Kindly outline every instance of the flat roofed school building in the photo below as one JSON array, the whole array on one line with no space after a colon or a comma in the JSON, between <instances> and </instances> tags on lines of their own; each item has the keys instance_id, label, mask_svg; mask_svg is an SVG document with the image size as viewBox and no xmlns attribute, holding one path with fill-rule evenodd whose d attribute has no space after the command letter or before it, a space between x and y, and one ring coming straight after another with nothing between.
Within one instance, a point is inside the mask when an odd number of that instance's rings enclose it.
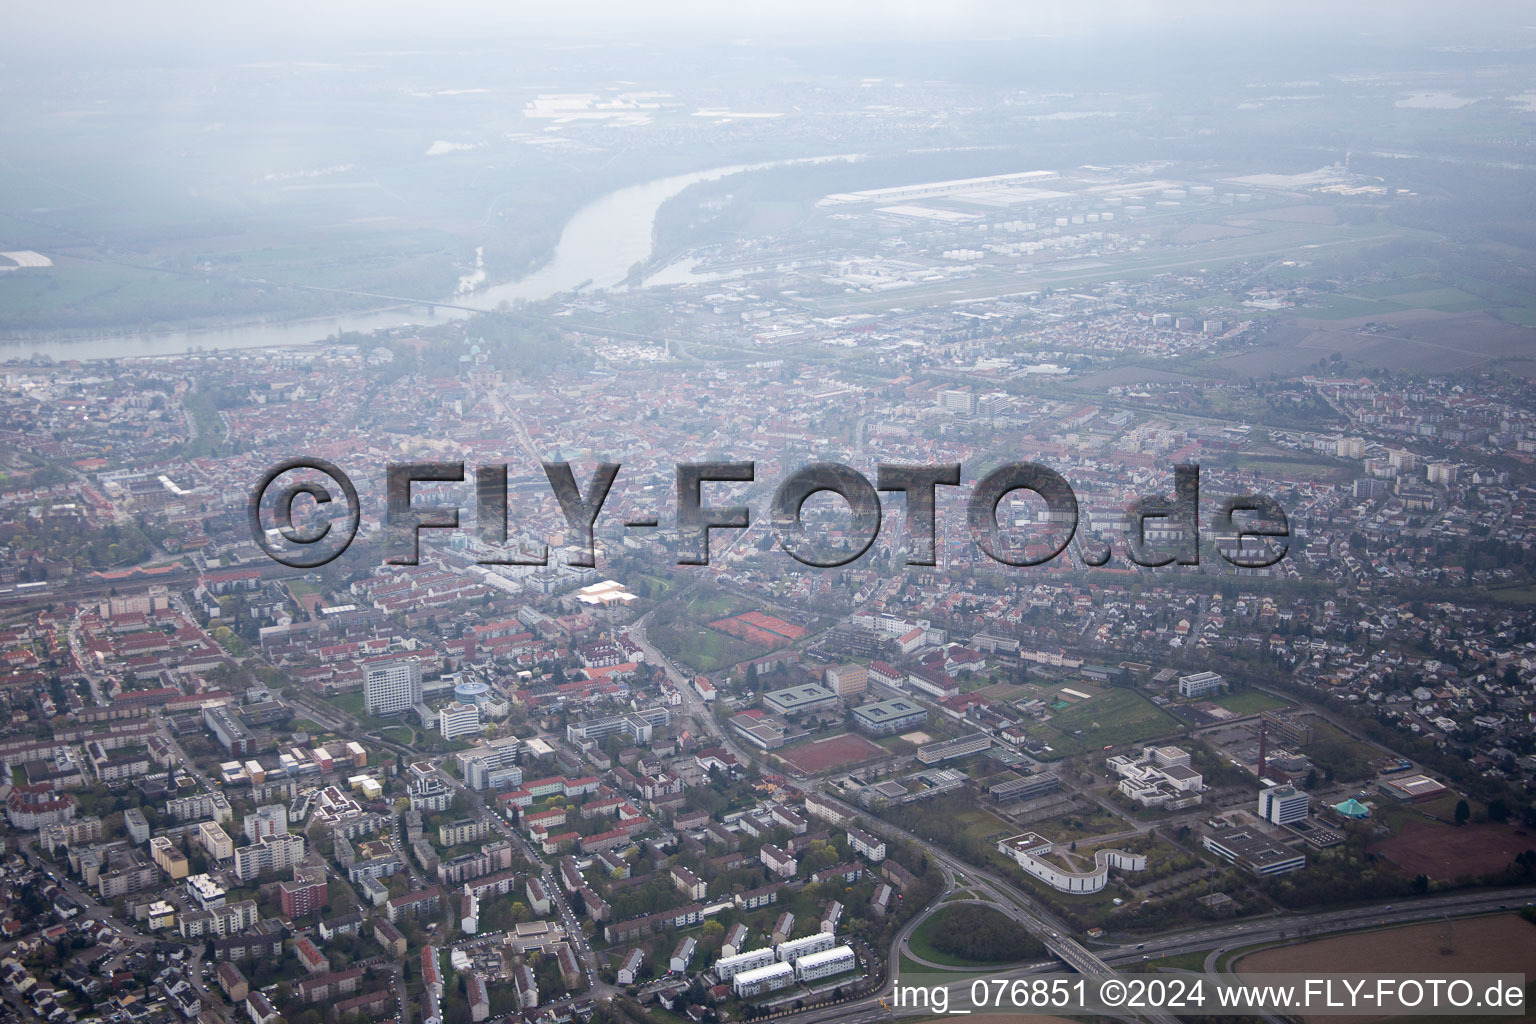
<instances>
[{"instance_id":1,"label":"flat roofed school building","mask_svg":"<svg viewBox=\"0 0 1536 1024\"><path fill-rule=\"evenodd\" d=\"M865 704L854 709L853 714L855 727L869 734L880 735L893 734L927 722L927 713L925 709L910 699L900 697L889 700Z\"/></svg>"},{"instance_id":2,"label":"flat roofed school building","mask_svg":"<svg viewBox=\"0 0 1536 1024\"><path fill-rule=\"evenodd\" d=\"M827 687L817 683L808 683L769 692L763 697L763 706L774 713L785 715L816 710L833 706L837 701L837 694Z\"/></svg>"},{"instance_id":3,"label":"flat roofed school building","mask_svg":"<svg viewBox=\"0 0 1536 1024\"><path fill-rule=\"evenodd\" d=\"M992 743L991 737L981 733L926 745L918 749L917 758L922 764L935 764L952 759L962 757L988 749Z\"/></svg>"}]
</instances>

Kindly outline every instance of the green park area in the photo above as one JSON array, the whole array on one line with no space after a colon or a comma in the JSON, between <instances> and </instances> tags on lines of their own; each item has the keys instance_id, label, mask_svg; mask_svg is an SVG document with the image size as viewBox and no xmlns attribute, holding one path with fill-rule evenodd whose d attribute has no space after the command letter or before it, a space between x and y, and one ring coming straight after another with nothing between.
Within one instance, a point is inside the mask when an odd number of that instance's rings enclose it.
<instances>
[{"instance_id":1,"label":"green park area","mask_svg":"<svg viewBox=\"0 0 1536 1024\"><path fill-rule=\"evenodd\" d=\"M941 907L922 922L911 934L909 943L912 954L932 963L955 967L992 966L1013 963L1043 955L1044 948L1039 941L996 909L972 904L950 904Z\"/></svg>"}]
</instances>

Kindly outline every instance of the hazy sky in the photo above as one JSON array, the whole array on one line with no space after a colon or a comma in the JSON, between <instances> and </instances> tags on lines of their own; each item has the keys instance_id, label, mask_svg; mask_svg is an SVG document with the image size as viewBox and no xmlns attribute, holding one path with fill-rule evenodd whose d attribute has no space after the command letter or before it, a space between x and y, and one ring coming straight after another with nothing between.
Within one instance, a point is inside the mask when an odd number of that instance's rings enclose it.
<instances>
[{"instance_id":1,"label":"hazy sky","mask_svg":"<svg viewBox=\"0 0 1536 1024\"><path fill-rule=\"evenodd\" d=\"M292 44L438 46L534 36L635 37L754 36L822 41L879 39L986 39L1101 35L1133 41L1146 35L1249 36L1340 42L1344 36L1453 45L1484 41L1521 47L1536 41L1536 13L1523 3L1456 4L1440 0L1235 2L1231 0L1055 2L975 0L657 0L580 0L574 3L462 0L428 4L413 0L264 0L252 3L210 3L205 0L150 0L126 5L115 0L51 0L47 3L0 4L0 56L20 60L41 53L95 50L157 54Z\"/></svg>"}]
</instances>

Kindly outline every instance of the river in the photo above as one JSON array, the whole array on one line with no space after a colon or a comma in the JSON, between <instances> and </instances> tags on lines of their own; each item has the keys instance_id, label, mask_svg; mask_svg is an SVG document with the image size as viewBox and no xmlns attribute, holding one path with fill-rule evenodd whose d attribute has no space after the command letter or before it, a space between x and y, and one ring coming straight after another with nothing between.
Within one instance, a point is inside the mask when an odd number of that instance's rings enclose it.
<instances>
[{"instance_id":1,"label":"river","mask_svg":"<svg viewBox=\"0 0 1536 1024\"><path fill-rule=\"evenodd\" d=\"M550 261L519 280L481 287L440 301L486 310L517 300L538 301L572 290L605 290L620 286L633 266L652 257L654 220L662 204L692 185L746 172L798 164L860 159L849 155L732 165L657 179L615 190L579 209L564 228ZM335 316L204 329L141 332L77 338L0 339L0 358L46 355L56 359L94 359L185 354L191 350L270 348L314 344L343 331L367 332L390 327L439 324L469 316L468 310L408 305Z\"/></svg>"}]
</instances>

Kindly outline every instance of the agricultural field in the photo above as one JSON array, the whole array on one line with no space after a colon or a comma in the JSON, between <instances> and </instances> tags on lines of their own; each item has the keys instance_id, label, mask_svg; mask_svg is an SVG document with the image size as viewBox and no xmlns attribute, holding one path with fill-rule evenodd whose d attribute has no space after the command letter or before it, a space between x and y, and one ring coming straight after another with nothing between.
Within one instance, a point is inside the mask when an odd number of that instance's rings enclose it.
<instances>
[{"instance_id":1,"label":"agricultural field","mask_svg":"<svg viewBox=\"0 0 1536 1024\"><path fill-rule=\"evenodd\" d=\"M1316 973L1336 970L1338 964L1348 964L1352 972L1402 975L1420 973L1448 976L1471 973L1518 973L1536 976L1536 926L1513 913L1448 922L1436 922L1358 933L1263 950L1237 958L1233 966L1240 975L1268 973ZM1314 1022L1336 1019L1342 1022L1367 1019L1358 1016L1331 1018L1312 1016L1307 1019Z\"/></svg>"},{"instance_id":2,"label":"agricultural field","mask_svg":"<svg viewBox=\"0 0 1536 1024\"><path fill-rule=\"evenodd\" d=\"M1456 826L1420 820L1406 820L1396 835L1370 846L1369 850L1390 862L1408 876L1423 874L1435 880L1452 880L1461 875L1476 875L1497 872L1508 866L1517 855L1536 845L1536 840L1511 825L1483 824Z\"/></svg>"}]
</instances>

